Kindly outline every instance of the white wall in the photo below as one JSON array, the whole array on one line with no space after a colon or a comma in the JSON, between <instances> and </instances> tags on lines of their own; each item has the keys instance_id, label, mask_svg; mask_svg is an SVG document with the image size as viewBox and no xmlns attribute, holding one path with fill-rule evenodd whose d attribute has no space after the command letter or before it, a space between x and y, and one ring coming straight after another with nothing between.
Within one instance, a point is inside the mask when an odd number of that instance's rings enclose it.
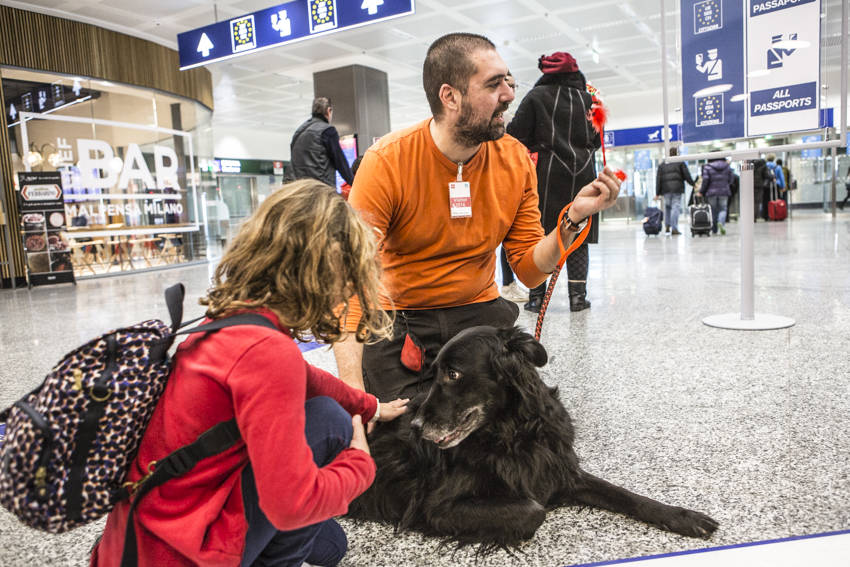
<instances>
[{"instance_id":1,"label":"white wall","mask_svg":"<svg viewBox=\"0 0 850 567\"><path fill-rule=\"evenodd\" d=\"M606 128L610 130L655 126L663 124L662 91L659 89L653 92L635 93L628 95L608 96L604 101L609 110L609 114ZM682 121L682 112L673 110L681 107L681 95L678 89L668 95L669 112L668 117L669 124L676 124Z\"/></svg>"},{"instance_id":2,"label":"white wall","mask_svg":"<svg viewBox=\"0 0 850 567\"><path fill-rule=\"evenodd\" d=\"M292 132L260 131L251 129L225 128L213 126L214 144L214 158L289 160L290 156L290 141Z\"/></svg>"}]
</instances>

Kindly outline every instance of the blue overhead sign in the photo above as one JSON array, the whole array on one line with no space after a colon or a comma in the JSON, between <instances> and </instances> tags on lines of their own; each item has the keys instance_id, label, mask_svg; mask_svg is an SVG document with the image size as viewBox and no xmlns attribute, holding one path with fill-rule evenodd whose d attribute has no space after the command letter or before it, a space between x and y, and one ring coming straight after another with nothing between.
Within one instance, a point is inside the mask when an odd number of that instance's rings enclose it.
<instances>
[{"instance_id":1,"label":"blue overhead sign","mask_svg":"<svg viewBox=\"0 0 850 567\"><path fill-rule=\"evenodd\" d=\"M186 69L310 38L415 13L414 0L294 0L290 2L179 34L178 41L180 69Z\"/></svg>"},{"instance_id":2,"label":"blue overhead sign","mask_svg":"<svg viewBox=\"0 0 850 567\"><path fill-rule=\"evenodd\" d=\"M637 145L663 143L665 138L662 136L663 126L661 125L655 126L614 130L604 130L604 141L606 147L617 147ZM672 123L669 127L670 135L666 137L672 142L680 141L680 125Z\"/></svg>"},{"instance_id":3,"label":"blue overhead sign","mask_svg":"<svg viewBox=\"0 0 850 567\"><path fill-rule=\"evenodd\" d=\"M737 0L681 0L683 122L682 127L682 140L687 143L709 140L745 137L746 110L743 95L745 91L744 62L742 56L744 52L744 19L741 3ZM734 95L741 95L733 101Z\"/></svg>"}]
</instances>

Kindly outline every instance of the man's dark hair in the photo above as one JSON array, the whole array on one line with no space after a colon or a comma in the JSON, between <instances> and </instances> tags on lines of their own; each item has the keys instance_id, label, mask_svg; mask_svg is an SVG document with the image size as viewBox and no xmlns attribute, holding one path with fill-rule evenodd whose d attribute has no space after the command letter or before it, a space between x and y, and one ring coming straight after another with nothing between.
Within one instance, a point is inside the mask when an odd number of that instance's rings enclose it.
<instances>
[{"instance_id":1,"label":"man's dark hair","mask_svg":"<svg viewBox=\"0 0 850 567\"><path fill-rule=\"evenodd\" d=\"M326 118L327 111L332 108L332 105L330 99L326 97L318 97L314 99L312 106L312 116L318 118Z\"/></svg>"},{"instance_id":2,"label":"man's dark hair","mask_svg":"<svg viewBox=\"0 0 850 567\"><path fill-rule=\"evenodd\" d=\"M495 45L487 38L480 35L468 33L453 33L441 37L434 41L428 49L423 68L423 86L433 117L440 117L444 111L439 96L440 89L443 84L448 84L466 94L470 77L476 72L476 68L470 57L475 51L483 49L495 49Z\"/></svg>"},{"instance_id":3,"label":"man's dark hair","mask_svg":"<svg viewBox=\"0 0 850 567\"><path fill-rule=\"evenodd\" d=\"M678 149L675 147L671 146L669 149L669 156L673 157L678 155Z\"/></svg>"}]
</instances>

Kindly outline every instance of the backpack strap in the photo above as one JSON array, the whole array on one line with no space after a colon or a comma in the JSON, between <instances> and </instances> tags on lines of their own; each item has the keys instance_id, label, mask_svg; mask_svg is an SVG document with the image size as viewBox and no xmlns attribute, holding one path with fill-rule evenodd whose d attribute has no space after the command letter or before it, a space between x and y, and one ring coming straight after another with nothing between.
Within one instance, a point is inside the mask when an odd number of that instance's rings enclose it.
<instances>
[{"instance_id":1,"label":"backpack strap","mask_svg":"<svg viewBox=\"0 0 850 567\"><path fill-rule=\"evenodd\" d=\"M134 521L134 512L140 500L154 488L170 480L181 476L188 472L201 460L224 452L236 444L241 438L235 418L228 421L217 424L199 436L197 440L189 445L179 448L160 461L150 463L150 473L128 489L121 489L131 494L135 493L128 513L124 547L120 567L137 567L138 563L137 542Z\"/></svg>"},{"instance_id":2,"label":"backpack strap","mask_svg":"<svg viewBox=\"0 0 850 567\"><path fill-rule=\"evenodd\" d=\"M261 326L275 330L278 330L277 326L266 317L256 313L242 313L237 315L221 318L208 323L174 333L174 335L192 334L202 332L211 332L232 326L245 325L250 325Z\"/></svg>"},{"instance_id":3,"label":"backpack strap","mask_svg":"<svg viewBox=\"0 0 850 567\"><path fill-rule=\"evenodd\" d=\"M228 421L217 424L200 435L193 443L177 449L161 460L149 464L149 473L139 481L124 487L115 494L116 502L132 496L132 502L128 513L121 567L138 567L138 552L134 521L134 512L140 500L154 488L174 478L180 477L188 472L201 460L221 453L232 447L241 437L235 418ZM241 325L253 325L278 330L276 325L267 318L257 313L243 313L220 319L189 329L173 333L173 336L203 332L213 332L224 328ZM182 296L181 307L178 320L172 312L172 325L176 321L179 327L182 316ZM178 287L183 288L181 283L165 292ZM176 296L182 289L174 292Z\"/></svg>"},{"instance_id":4,"label":"backpack strap","mask_svg":"<svg viewBox=\"0 0 850 567\"><path fill-rule=\"evenodd\" d=\"M171 327L172 333L176 332L181 326L183 314L183 303L185 295L185 288L182 283L178 283L165 290L166 303L171 320Z\"/></svg>"}]
</instances>

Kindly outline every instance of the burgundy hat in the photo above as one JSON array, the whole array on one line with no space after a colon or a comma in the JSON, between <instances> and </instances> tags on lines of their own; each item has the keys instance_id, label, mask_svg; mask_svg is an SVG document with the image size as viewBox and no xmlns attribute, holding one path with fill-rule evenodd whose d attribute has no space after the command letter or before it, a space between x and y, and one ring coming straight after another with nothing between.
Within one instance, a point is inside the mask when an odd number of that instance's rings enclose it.
<instances>
[{"instance_id":1,"label":"burgundy hat","mask_svg":"<svg viewBox=\"0 0 850 567\"><path fill-rule=\"evenodd\" d=\"M538 68L545 74L571 72L579 71L576 61L569 53L563 52L556 52L549 56L543 55L538 59Z\"/></svg>"}]
</instances>

